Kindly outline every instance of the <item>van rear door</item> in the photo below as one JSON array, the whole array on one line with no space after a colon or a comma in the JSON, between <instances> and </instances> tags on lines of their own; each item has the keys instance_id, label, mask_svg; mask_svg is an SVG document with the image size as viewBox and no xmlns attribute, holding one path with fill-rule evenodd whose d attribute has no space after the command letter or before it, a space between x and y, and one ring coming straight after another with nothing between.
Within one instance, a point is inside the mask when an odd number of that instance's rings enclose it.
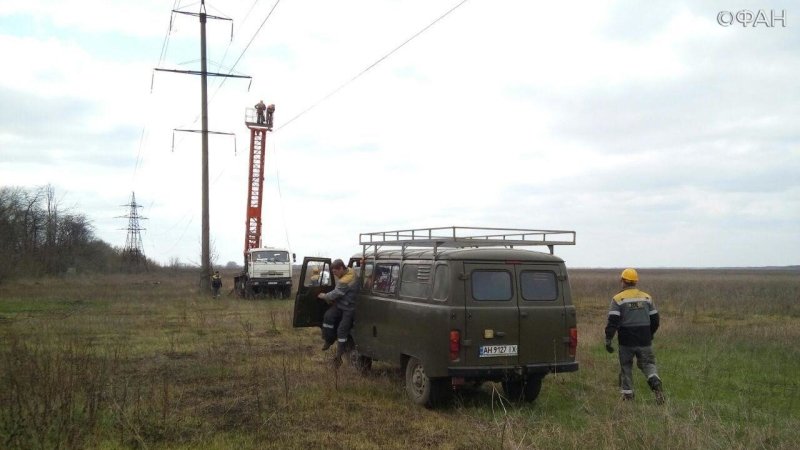
<instances>
[{"instance_id":1,"label":"van rear door","mask_svg":"<svg viewBox=\"0 0 800 450\"><path fill-rule=\"evenodd\" d=\"M567 276L559 265L543 264L516 264L515 268L519 295L518 300L520 312L520 336L519 359L521 365L563 361L568 359L569 332L566 328L565 293L564 285Z\"/></svg>"},{"instance_id":2,"label":"van rear door","mask_svg":"<svg viewBox=\"0 0 800 450\"><path fill-rule=\"evenodd\" d=\"M324 258L306 257L303 262L294 306L293 327L321 327L324 314L328 307L326 302L317 298L319 293L332 291L334 287L334 280L330 270L331 264L331 258Z\"/></svg>"},{"instance_id":3,"label":"van rear door","mask_svg":"<svg viewBox=\"0 0 800 450\"><path fill-rule=\"evenodd\" d=\"M514 287L515 272L513 266L504 264L474 263L465 263L465 298L466 318L465 335L462 341L465 348L465 365L470 366L516 366L518 362L518 354L520 341L519 324L519 312L516 293Z\"/></svg>"}]
</instances>

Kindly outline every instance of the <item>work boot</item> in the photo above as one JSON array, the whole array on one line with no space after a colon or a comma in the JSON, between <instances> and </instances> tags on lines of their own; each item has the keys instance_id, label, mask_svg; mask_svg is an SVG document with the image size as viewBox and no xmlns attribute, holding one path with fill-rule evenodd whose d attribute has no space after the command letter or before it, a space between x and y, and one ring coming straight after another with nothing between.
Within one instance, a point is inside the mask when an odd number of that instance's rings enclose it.
<instances>
[{"instance_id":1,"label":"work boot","mask_svg":"<svg viewBox=\"0 0 800 450\"><path fill-rule=\"evenodd\" d=\"M622 400L625 401L633 401L634 399L634 394L632 393L624 393L622 397Z\"/></svg>"},{"instance_id":2,"label":"work boot","mask_svg":"<svg viewBox=\"0 0 800 450\"><path fill-rule=\"evenodd\" d=\"M332 343L330 342L325 342L322 348L322 351L326 351L331 347Z\"/></svg>"},{"instance_id":3,"label":"work boot","mask_svg":"<svg viewBox=\"0 0 800 450\"><path fill-rule=\"evenodd\" d=\"M332 362L332 366L337 370L342 364L342 357L346 352L346 343L338 343L336 352L333 358Z\"/></svg>"},{"instance_id":4,"label":"work boot","mask_svg":"<svg viewBox=\"0 0 800 450\"><path fill-rule=\"evenodd\" d=\"M662 382L658 376L653 376L648 379L648 384L655 395L656 400L656 404L660 405L664 404L665 400L665 396L663 390Z\"/></svg>"},{"instance_id":5,"label":"work boot","mask_svg":"<svg viewBox=\"0 0 800 450\"><path fill-rule=\"evenodd\" d=\"M656 404L659 405L663 405L665 402L665 396L663 390L659 389L660 390L654 391L656 399Z\"/></svg>"}]
</instances>

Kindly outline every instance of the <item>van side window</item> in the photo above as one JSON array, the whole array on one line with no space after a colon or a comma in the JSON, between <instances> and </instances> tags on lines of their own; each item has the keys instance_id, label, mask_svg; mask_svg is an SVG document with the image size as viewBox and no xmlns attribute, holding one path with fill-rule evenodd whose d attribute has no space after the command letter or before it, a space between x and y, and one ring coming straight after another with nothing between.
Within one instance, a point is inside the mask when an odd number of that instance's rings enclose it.
<instances>
[{"instance_id":1,"label":"van side window","mask_svg":"<svg viewBox=\"0 0 800 450\"><path fill-rule=\"evenodd\" d=\"M474 270L471 275L472 296L475 300L482 301L505 301L512 299L511 275L509 272L496 270Z\"/></svg>"},{"instance_id":2,"label":"van side window","mask_svg":"<svg viewBox=\"0 0 800 450\"><path fill-rule=\"evenodd\" d=\"M449 293L449 266L441 264L436 267L433 288L432 298L436 300L446 300Z\"/></svg>"},{"instance_id":3,"label":"van side window","mask_svg":"<svg viewBox=\"0 0 800 450\"><path fill-rule=\"evenodd\" d=\"M430 291L431 266L418 264L404 264L402 270L402 280L400 290L400 295L404 296L427 299Z\"/></svg>"},{"instance_id":4,"label":"van side window","mask_svg":"<svg viewBox=\"0 0 800 450\"><path fill-rule=\"evenodd\" d=\"M310 261L308 264L305 277L307 277L303 281L303 286L307 287L312 286L328 286L332 285L329 264L317 261Z\"/></svg>"},{"instance_id":5,"label":"van side window","mask_svg":"<svg viewBox=\"0 0 800 450\"><path fill-rule=\"evenodd\" d=\"M522 271L520 277L520 288L523 300L532 301L549 301L556 300L558 296L558 290L555 273L547 271Z\"/></svg>"},{"instance_id":6,"label":"van side window","mask_svg":"<svg viewBox=\"0 0 800 450\"><path fill-rule=\"evenodd\" d=\"M397 280L399 273L399 264L376 264L373 276L374 279L373 284L372 292L392 294L396 293Z\"/></svg>"}]
</instances>

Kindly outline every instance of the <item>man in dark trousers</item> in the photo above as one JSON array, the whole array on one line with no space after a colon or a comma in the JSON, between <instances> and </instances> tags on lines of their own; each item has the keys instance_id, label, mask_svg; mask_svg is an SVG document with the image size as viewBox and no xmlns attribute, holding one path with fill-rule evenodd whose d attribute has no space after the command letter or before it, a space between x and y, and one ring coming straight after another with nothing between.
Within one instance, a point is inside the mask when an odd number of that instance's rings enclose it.
<instances>
[{"instance_id":1,"label":"man in dark trousers","mask_svg":"<svg viewBox=\"0 0 800 450\"><path fill-rule=\"evenodd\" d=\"M627 268L621 274L621 292L614 296L610 304L607 324L605 330L605 348L610 353L614 352L612 341L614 335L618 333L620 371L619 378L620 388L623 400L633 400L634 396L632 377L632 365L635 356L637 365L647 378L648 385L654 393L658 404L664 404L664 395L661 380L658 375L652 344L653 337L659 327L659 315L649 294L640 290L636 287L639 277L635 269Z\"/></svg>"},{"instance_id":2,"label":"man in dark trousers","mask_svg":"<svg viewBox=\"0 0 800 450\"><path fill-rule=\"evenodd\" d=\"M255 107L257 114L257 123L260 124L264 124L265 122L265 112L267 108L262 99L255 105Z\"/></svg>"},{"instance_id":3,"label":"man in dark trousers","mask_svg":"<svg viewBox=\"0 0 800 450\"><path fill-rule=\"evenodd\" d=\"M219 271L215 271L211 278L211 284L213 296L214 298L218 298L220 296L219 292L222 285L221 275L220 277Z\"/></svg>"},{"instance_id":4,"label":"man in dark trousers","mask_svg":"<svg viewBox=\"0 0 800 450\"><path fill-rule=\"evenodd\" d=\"M321 350L328 350L335 340L337 343L337 351L332 363L336 369L342 364L342 355L348 350L348 338L353 324L356 296L359 289L359 283L358 278L354 270L346 267L341 259L337 259L332 262L331 270L336 280L335 288L331 292L318 294L318 298L327 302L330 306L324 315L322 329L322 336L325 343Z\"/></svg>"},{"instance_id":5,"label":"man in dark trousers","mask_svg":"<svg viewBox=\"0 0 800 450\"><path fill-rule=\"evenodd\" d=\"M274 116L275 106L274 104L271 104L267 106L266 111L266 126L269 131L272 131L273 125L273 120Z\"/></svg>"}]
</instances>

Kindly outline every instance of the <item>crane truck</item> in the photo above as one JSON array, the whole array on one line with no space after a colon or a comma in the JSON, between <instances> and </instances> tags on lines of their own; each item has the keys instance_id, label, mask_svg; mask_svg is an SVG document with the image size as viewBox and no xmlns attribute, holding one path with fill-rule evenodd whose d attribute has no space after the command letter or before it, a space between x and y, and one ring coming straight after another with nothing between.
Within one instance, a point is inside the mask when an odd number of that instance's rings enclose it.
<instances>
[{"instance_id":1,"label":"crane truck","mask_svg":"<svg viewBox=\"0 0 800 450\"><path fill-rule=\"evenodd\" d=\"M262 103L257 112L255 108L247 108L245 114L245 123L250 131L250 151L244 249L244 261L243 272L234 278L235 289L239 297L246 298L264 297L287 298L291 295L292 285L292 263L297 257L292 253L292 260L289 259L290 250L278 247L262 247L262 203L267 131L272 131L272 115L274 111L274 105L264 108ZM266 118L263 114L266 109Z\"/></svg>"}]
</instances>

